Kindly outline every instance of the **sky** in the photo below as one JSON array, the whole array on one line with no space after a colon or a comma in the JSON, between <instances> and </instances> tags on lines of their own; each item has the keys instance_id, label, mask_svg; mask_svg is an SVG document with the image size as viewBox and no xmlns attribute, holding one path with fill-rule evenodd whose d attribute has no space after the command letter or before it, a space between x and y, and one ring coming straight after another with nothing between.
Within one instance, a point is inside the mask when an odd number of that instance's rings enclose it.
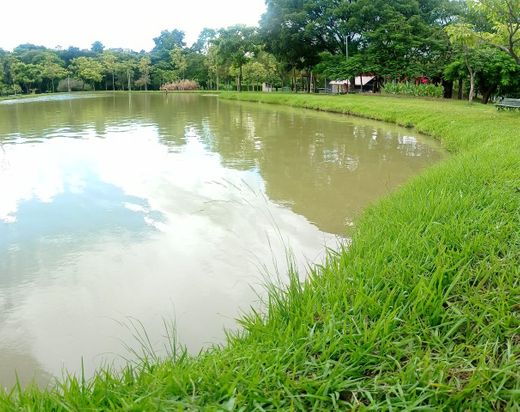
<instances>
[{"instance_id":1,"label":"sky","mask_svg":"<svg viewBox=\"0 0 520 412\"><path fill-rule=\"evenodd\" d=\"M108 48L128 48L136 51L152 49L154 45L153 38L158 36L162 30L180 29L186 33L186 41L190 46L204 27L219 28L237 24L257 25L260 18L266 7L263 0L146 0L142 1L102 0L73 1L67 2L61 0L19 0L2 2L0 33L0 48L11 50L19 44L31 43L51 48L75 46L88 49L94 41L100 41Z\"/></svg>"}]
</instances>

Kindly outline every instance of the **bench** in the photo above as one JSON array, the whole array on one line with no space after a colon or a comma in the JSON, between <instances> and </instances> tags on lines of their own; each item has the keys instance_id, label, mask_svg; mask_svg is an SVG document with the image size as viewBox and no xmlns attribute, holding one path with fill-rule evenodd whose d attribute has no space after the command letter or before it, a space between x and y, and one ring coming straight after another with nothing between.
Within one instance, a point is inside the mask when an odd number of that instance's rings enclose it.
<instances>
[{"instance_id":1,"label":"bench","mask_svg":"<svg viewBox=\"0 0 520 412\"><path fill-rule=\"evenodd\" d=\"M520 99L506 98L502 98L496 105L496 106L498 110L507 109L509 110L520 109Z\"/></svg>"}]
</instances>

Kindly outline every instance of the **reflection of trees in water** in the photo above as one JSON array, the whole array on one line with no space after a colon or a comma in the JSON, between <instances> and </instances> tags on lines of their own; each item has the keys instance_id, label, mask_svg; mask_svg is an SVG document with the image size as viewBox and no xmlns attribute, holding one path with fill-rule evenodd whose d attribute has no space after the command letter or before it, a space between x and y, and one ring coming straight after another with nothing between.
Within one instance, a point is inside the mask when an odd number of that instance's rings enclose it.
<instances>
[{"instance_id":1,"label":"reflection of trees in water","mask_svg":"<svg viewBox=\"0 0 520 412\"><path fill-rule=\"evenodd\" d=\"M80 134L89 128L94 129L97 135L104 136L109 128L121 128L136 125L150 125L156 127L161 141L168 146L179 147L185 144L188 129L194 130L202 143L211 151L219 153L224 166L241 170L257 168L266 182L268 196L275 201L292 204L293 210L313 221L323 230L339 233L343 231L343 221L351 218L370 202L385 194L417 172L428 163L432 152L403 129L390 127L383 129L377 123L354 120L340 116L279 107L220 101L216 98L190 94L116 94L103 95L93 98L14 104L0 108L0 135L16 134L26 136L40 136L42 130L49 132L67 128Z\"/></svg>"},{"instance_id":2,"label":"reflection of trees in water","mask_svg":"<svg viewBox=\"0 0 520 412\"><path fill-rule=\"evenodd\" d=\"M323 230L335 233L343 233L345 220L350 220L371 202L387 193L416 173L429 161L424 158L409 159L410 153L428 156L432 154L431 150L415 140L412 145L401 137L402 130L396 129L389 131L374 123L367 125L338 116L254 105L238 105L221 102L220 113L216 120L215 134L208 146L223 157L224 164L234 167L238 165L249 167L256 166L265 180L268 196L275 201L292 204L293 210L314 222Z\"/></svg>"},{"instance_id":3,"label":"reflection of trees in water","mask_svg":"<svg viewBox=\"0 0 520 412\"><path fill-rule=\"evenodd\" d=\"M0 136L21 136L29 138L58 133L64 128L69 132L77 132L81 135L88 129L94 130L101 138L111 126L119 128L131 125L156 121L158 126L168 127L173 119L171 108L166 96L161 95L141 94L137 95L117 93L114 94L99 94L94 98L82 98L51 100L43 100L39 102L20 102L13 104L0 106ZM179 130L184 130L183 126Z\"/></svg>"}]
</instances>

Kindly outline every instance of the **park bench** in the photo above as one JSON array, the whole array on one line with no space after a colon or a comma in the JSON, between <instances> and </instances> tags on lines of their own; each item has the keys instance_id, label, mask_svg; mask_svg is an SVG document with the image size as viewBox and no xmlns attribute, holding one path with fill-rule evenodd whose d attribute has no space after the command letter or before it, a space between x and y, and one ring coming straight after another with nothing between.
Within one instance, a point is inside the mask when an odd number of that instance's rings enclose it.
<instances>
[{"instance_id":1,"label":"park bench","mask_svg":"<svg viewBox=\"0 0 520 412\"><path fill-rule=\"evenodd\" d=\"M520 109L520 99L506 98L502 98L496 105L498 110L508 109L509 110Z\"/></svg>"}]
</instances>

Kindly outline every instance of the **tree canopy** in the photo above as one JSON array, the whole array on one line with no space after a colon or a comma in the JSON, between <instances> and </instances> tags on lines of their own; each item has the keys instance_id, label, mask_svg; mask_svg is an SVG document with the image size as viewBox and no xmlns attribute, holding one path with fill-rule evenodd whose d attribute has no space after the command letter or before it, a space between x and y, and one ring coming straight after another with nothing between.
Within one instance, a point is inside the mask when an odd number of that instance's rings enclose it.
<instances>
[{"instance_id":1,"label":"tree canopy","mask_svg":"<svg viewBox=\"0 0 520 412\"><path fill-rule=\"evenodd\" d=\"M516 76L520 62L520 0L266 0L266 10L257 28L240 25L224 28L204 28L192 46L187 46L184 32L175 28L161 31L154 39L154 48L149 52L106 48L101 41L94 41L90 48L49 49L35 44L21 44L12 51L0 50L0 94L47 92L70 89L71 82L78 86L71 89L104 89L111 90L158 89L166 83L190 79L202 88L225 89L258 88L263 82L278 88L290 86L294 91L315 91L328 80L342 80L365 74L375 78L371 91L378 91L380 86L387 82L431 83L445 87L444 97L452 96L453 87L457 87L459 96L466 95L471 101L477 94L485 103L495 94L519 95L520 91Z\"/></svg>"}]
</instances>

